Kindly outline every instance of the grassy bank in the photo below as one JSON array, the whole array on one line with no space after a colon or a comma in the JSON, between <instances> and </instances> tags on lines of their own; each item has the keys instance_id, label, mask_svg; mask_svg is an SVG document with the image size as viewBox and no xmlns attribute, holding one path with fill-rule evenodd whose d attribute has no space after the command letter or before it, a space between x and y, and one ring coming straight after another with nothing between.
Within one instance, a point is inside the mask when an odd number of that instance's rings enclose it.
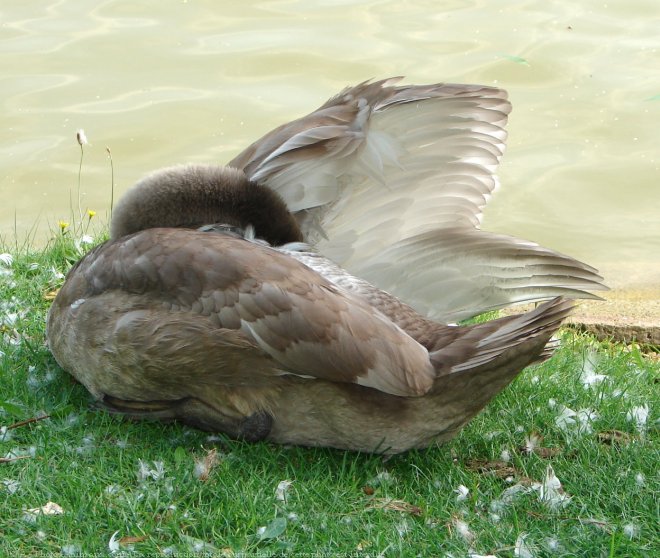
<instances>
[{"instance_id":1,"label":"grassy bank","mask_svg":"<svg viewBox=\"0 0 660 558\"><path fill-rule=\"evenodd\" d=\"M0 556L79 555L89 553L122 555L307 556L548 556L656 556L660 554L658 523L658 363L634 348L596 344L589 338L565 331L561 350L547 363L527 370L450 444L389 459L340 451L243 444L178 426L128 422L88 409L89 395L57 366L44 344L44 327L49 301L67 269L89 245L62 233L44 251L13 253L4 247L0 266Z\"/></svg>"}]
</instances>

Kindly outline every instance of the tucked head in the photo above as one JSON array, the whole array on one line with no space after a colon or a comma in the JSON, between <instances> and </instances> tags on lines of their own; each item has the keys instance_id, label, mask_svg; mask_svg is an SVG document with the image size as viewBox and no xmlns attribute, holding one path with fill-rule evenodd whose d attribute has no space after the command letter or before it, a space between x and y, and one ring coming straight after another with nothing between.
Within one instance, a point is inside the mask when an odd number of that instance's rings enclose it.
<instances>
[{"instance_id":1,"label":"tucked head","mask_svg":"<svg viewBox=\"0 0 660 558\"><path fill-rule=\"evenodd\" d=\"M146 229L160 227L198 228L204 225L220 223L246 229L250 224L254 227L256 237L261 238L276 246L289 242L302 241L302 235L296 221L278 194L270 189L249 181L243 172L234 168L208 165L182 165L159 170L142 179L126 192L114 209L111 225L111 238L115 240L123 236Z\"/></svg>"}]
</instances>

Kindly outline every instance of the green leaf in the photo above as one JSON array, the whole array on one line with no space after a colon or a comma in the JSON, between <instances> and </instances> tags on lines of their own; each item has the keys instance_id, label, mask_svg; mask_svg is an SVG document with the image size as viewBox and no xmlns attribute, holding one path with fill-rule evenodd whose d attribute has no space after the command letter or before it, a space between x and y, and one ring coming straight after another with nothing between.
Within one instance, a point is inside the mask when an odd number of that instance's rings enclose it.
<instances>
[{"instance_id":1,"label":"green leaf","mask_svg":"<svg viewBox=\"0 0 660 558\"><path fill-rule=\"evenodd\" d=\"M177 446L174 452L174 458L176 465L180 465L190 460L188 453L185 448L181 446Z\"/></svg>"},{"instance_id":2,"label":"green leaf","mask_svg":"<svg viewBox=\"0 0 660 558\"><path fill-rule=\"evenodd\" d=\"M500 56L518 64L530 66L529 62L525 59L521 57L514 55L503 54Z\"/></svg>"},{"instance_id":3,"label":"green leaf","mask_svg":"<svg viewBox=\"0 0 660 558\"><path fill-rule=\"evenodd\" d=\"M14 416L19 417L24 413L23 408L15 404L0 400L0 407L10 414Z\"/></svg>"},{"instance_id":4,"label":"green leaf","mask_svg":"<svg viewBox=\"0 0 660 558\"><path fill-rule=\"evenodd\" d=\"M278 537L283 534L287 526L287 522L286 518L279 517L276 518L268 524L263 532L259 536L260 540L274 539Z\"/></svg>"}]
</instances>

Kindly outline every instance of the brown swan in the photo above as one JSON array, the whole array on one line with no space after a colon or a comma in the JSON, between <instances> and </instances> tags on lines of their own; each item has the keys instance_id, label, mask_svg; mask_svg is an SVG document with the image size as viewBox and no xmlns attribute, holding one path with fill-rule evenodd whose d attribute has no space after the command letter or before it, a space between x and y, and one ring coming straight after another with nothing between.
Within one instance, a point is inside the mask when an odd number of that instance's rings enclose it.
<instances>
[{"instance_id":1,"label":"brown swan","mask_svg":"<svg viewBox=\"0 0 660 558\"><path fill-rule=\"evenodd\" d=\"M49 313L47 327L49 346L59 364L85 385L102 407L135 418L175 420L242 439L395 453L449 439L526 366L550 355L546 345L573 304L557 297L527 313L472 326L451 326L440 323L519 301L557 296L590 296L584 289L604 288L593 268L532 243L478 230L479 214L496 183L493 170L503 150L503 123L510 108L501 89L450 85L395 87L385 81L347 89L311 115L273 131L232 161L232 167L184 166L161 170L140 181L120 201L113 216L110 240L94 249L72 268ZM416 309L407 303L408 281L423 291L409 296ZM325 257L328 252L361 278L356 277Z\"/></svg>"}]
</instances>

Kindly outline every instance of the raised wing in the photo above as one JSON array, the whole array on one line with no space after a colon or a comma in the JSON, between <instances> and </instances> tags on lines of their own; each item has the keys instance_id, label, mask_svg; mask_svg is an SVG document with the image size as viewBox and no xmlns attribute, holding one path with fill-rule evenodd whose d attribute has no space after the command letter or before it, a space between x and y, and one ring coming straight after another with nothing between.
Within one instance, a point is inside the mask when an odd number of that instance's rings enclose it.
<instances>
[{"instance_id":1,"label":"raised wing","mask_svg":"<svg viewBox=\"0 0 660 558\"><path fill-rule=\"evenodd\" d=\"M517 302L546 299L557 295L592 297L584 289L603 289L600 276L584 264L525 241L500 235L474 236L481 222L483 208L499 185L494 173L505 148L506 133L504 129L511 107L504 90L484 86L445 84L417 86L394 86L398 78L347 88L313 113L269 133L229 163L244 170L251 179L277 190L295 215L308 242L350 272L405 300L418 310L443 321L451 321ZM557 261L561 261L562 271L557 273Z\"/></svg>"},{"instance_id":2,"label":"raised wing","mask_svg":"<svg viewBox=\"0 0 660 558\"><path fill-rule=\"evenodd\" d=\"M228 164L244 170L250 179L268 185L282 196L292 212L297 213L308 241L315 243L327 236L326 245L343 245L374 227L380 228L373 236L384 246L407 236L444 225L460 223L475 226L480 222L482 209L497 185L494 171L503 152L506 133L503 128L511 107L503 90L489 87L446 84L392 87L399 77L346 89L310 115L280 127L260 139ZM389 225L384 232L379 226L383 224Z\"/></svg>"}]
</instances>

